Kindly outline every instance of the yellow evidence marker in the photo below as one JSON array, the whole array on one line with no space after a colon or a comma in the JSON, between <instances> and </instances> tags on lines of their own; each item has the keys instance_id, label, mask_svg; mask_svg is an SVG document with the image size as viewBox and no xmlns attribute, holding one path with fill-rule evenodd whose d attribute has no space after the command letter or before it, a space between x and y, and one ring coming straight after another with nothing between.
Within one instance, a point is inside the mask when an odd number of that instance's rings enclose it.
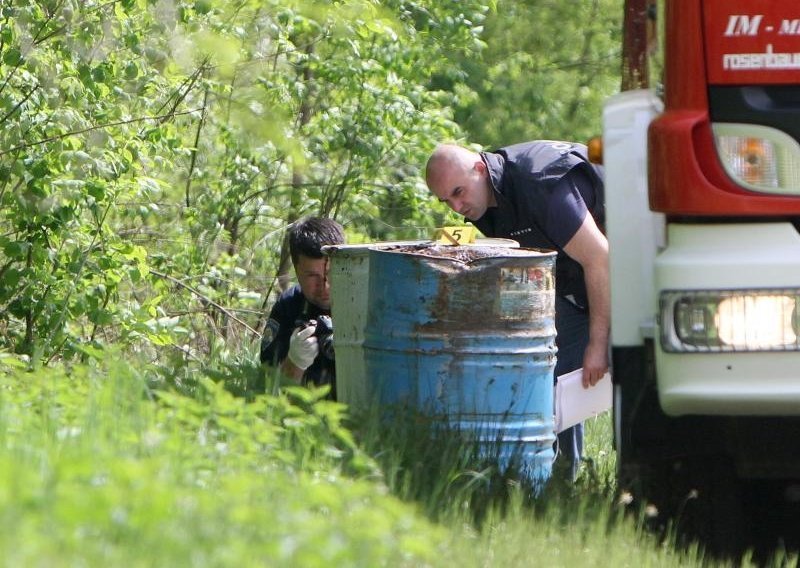
<instances>
[{"instance_id":1,"label":"yellow evidence marker","mask_svg":"<svg viewBox=\"0 0 800 568\"><path fill-rule=\"evenodd\" d=\"M434 238L438 244L451 245L458 245L472 243L475 241L476 232L476 228L472 226L462 226L458 227L444 227L436 230Z\"/></svg>"}]
</instances>

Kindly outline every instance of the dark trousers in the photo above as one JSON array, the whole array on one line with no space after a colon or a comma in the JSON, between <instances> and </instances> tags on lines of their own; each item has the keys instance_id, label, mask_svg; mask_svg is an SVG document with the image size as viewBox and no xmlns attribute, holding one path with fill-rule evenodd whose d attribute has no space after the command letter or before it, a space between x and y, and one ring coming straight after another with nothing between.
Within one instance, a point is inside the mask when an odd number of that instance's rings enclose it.
<instances>
[{"instance_id":1,"label":"dark trousers","mask_svg":"<svg viewBox=\"0 0 800 568\"><path fill-rule=\"evenodd\" d=\"M589 341L589 317L588 310L580 308L560 296L556 296L555 317L556 331L557 361L554 373L556 377L582 367L584 353ZM567 475L571 480L575 479L582 456L583 448L583 423L567 429L560 433L554 446L557 470Z\"/></svg>"}]
</instances>

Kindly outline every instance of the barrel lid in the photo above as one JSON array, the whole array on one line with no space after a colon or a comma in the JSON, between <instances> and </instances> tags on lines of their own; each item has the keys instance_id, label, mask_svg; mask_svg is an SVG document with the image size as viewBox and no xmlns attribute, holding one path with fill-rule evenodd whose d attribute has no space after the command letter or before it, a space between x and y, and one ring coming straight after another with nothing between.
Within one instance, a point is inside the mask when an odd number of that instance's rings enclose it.
<instances>
[{"instance_id":1,"label":"barrel lid","mask_svg":"<svg viewBox=\"0 0 800 568\"><path fill-rule=\"evenodd\" d=\"M322 252L329 256L347 256L363 254L366 255L372 247L392 247L396 246L403 247L412 247L433 244L433 241L427 240L398 240L396 241L389 241L365 243L349 244L326 245L321 248Z\"/></svg>"},{"instance_id":2,"label":"barrel lid","mask_svg":"<svg viewBox=\"0 0 800 568\"><path fill-rule=\"evenodd\" d=\"M326 245L321 248L322 252L329 256L347 256L363 254L367 255L370 249L391 249L407 247L414 247L425 248L435 246L437 242L430 240L397 240L395 241L381 241L368 243L348 244ZM520 248L519 244L516 240L501 238L482 238L476 238L473 243L468 243L457 246L464 247L485 247L508 248Z\"/></svg>"},{"instance_id":3,"label":"barrel lid","mask_svg":"<svg viewBox=\"0 0 800 568\"><path fill-rule=\"evenodd\" d=\"M427 246L414 245L410 246L373 247L369 250L379 253L398 254L423 257L461 263L470 263L474 261L494 259L498 260L523 259L548 259L556 256L556 251L543 249L515 247L481 246L454 246L432 243Z\"/></svg>"}]
</instances>

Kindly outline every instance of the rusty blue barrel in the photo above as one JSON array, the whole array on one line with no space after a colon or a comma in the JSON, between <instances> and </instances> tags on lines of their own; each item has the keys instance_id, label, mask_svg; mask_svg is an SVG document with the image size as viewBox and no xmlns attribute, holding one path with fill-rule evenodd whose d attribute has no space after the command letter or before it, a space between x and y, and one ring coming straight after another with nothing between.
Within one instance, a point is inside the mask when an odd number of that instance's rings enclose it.
<instances>
[{"instance_id":1,"label":"rusty blue barrel","mask_svg":"<svg viewBox=\"0 0 800 568\"><path fill-rule=\"evenodd\" d=\"M367 322L364 337L365 378L371 397L384 407L397 405L434 418L468 435L478 443L482 455L496 457L502 470L514 462L522 474L538 484L550 477L553 458L553 376L556 354L555 342L553 252L520 248L426 246L370 249Z\"/></svg>"},{"instance_id":2,"label":"rusty blue barrel","mask_svg":"<svg viewBox=\"0 0 800 568\"><path fill-rule=\"evenodd\" d=\"M367 390L363 345L367 316L369 292L369 250L375 248L423 247L434 243L429 240L408 240L353 244L329 245L322 248L330 260L329 274L332 315L335 327L335 362L337 374L337 400L348 405L351 411L362 413L368 411L371 402L366 394ZM478 238L472 243L461 245L471 247L519 248L519 244L514 240L498 238Z\"/></svg>"}]
</instances>

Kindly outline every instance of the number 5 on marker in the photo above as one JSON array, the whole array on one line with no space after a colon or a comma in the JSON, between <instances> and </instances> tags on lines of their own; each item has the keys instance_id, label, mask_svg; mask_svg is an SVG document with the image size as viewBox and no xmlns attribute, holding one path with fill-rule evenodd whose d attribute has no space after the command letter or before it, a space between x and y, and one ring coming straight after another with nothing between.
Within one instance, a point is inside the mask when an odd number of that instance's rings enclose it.
<instances>
[{"instance_id":1,"label":"number 5 on marker","mask_svg":"<svg viewBox=\"0 0 800 568\"><path fill-rule=\"evenodd\" d=\"M444 227L436 231L437 244L456 245L474 243L476 230L473 226L462 226L460 227Z\"/></svg>"}]
</instances>

